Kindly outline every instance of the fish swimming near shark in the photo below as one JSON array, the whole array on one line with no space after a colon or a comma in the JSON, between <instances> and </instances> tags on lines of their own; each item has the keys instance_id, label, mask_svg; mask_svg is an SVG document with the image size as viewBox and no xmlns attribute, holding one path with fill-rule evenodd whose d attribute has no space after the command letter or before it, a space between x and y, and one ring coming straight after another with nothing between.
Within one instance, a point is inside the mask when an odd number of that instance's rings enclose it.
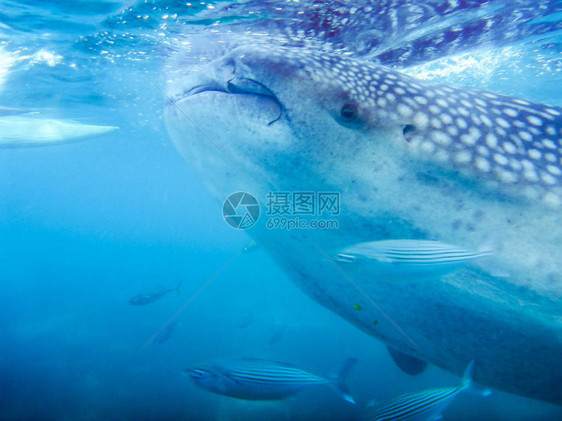
<instances>
[{"instance_id":1,"label":"fish swimming near shark","mask_svg":"<svg viewBox=\"0 0 562 421\"><path fill-rule=\"evenodd\" d=\"M129 303L132 305L146 305L154 302L158 300L165 295L171 292L176 291L179 296L181 283L181 280L174 289L168 289L160 286L150 291L141 292L130 298ZM168 332L171 333L171 328Z\"/></svg>"},{"instance_id":2,"label":"fish swimming near shark","mask_svg":"<svg viewBox=\"0 0 562 421\"><path fill-rule=\"evenodd\" d=\"M190 377L197 386L212 392L240 399L251 400L278 400L295 394L308 387L327 384L333 386L346 401L355 404L354 400L349 393L344 382L351 369L357 361L352 358L348 359L342 367L337 375L332 378L318 376L288 364L278 362L249 358L241 358L209 363L184 370L184 374Z\"/></svg>"},{"instance_id":3,"label":"fish swimming near shark","mask_svg":"<svg viewBox=\"0 0 562 421\"><path fill-rule=\"evenodd\" d=\"M406 394L399 397L387 403L377 406L367 411L367 415L363 419L366 421L401 421L405 420L414 421L436 421L442 419L442 413L460 393L472 387L472 379L474 368L474 361L472 361L465 370L461 384L455 387L432 389ZM492 392L486 390L482 393L487 396Z\"/></svg>"},{"instance_id":4,"label":"fish swimming near shark","mask_svg":"<svg viewBox=\"0 0 562 421\"><path fill-rule=\"evenodd\" d=\"M562 404L562 212L562 109L490 92L421 81L400 72L338 53L268 43L237 47L196 72L182 65L181 51L170 65L169 103L165 109L166 124L173 142L220 204L231 192L248 191L264 204L270 191L339 191L342 199L338 229L285 231L267 228L263 219L247 231L309 296L402 354L438 365L460 376L471 358L479 361L475 380L488 386L555 403ZM492 241L493 253L485 258L476 258L418 288L407 282L378 282L375 274L348 271L352 265L340 265L334 258L351 244L398 239L418 241L429 239L470 251Z\"/></svg>"},{"instance_id":5,"label":"fish swimming near shark","mask_svg":"<svg viewBox=\"0 0 562 421\"><path fill-rule=\"evenodd\" d=\"M453 271L470 261L491 254L490 250L473 251L435 241L419 240L384 240L372 242L362 243L348 247L336 256L338 261L355 265L364 270L372 272L377 278L395 280L419 280Z\"/></svg>"},{"instance_id":6,"label":"fish swimming near shark","mask_svg":"<svg viewBox=\"0 0 562 421\"><path fill-rule=\"evenodd\" d=\"M89 137L98 136L118 130L117 126L105 126L85 124L70 120L63 120L43 118L38 118L35 116L22 116L13 114L21 114L14 110L0 109L0 148L16 148L25 147L48 146L78 141Z\"/></svg>"}]
</instances>

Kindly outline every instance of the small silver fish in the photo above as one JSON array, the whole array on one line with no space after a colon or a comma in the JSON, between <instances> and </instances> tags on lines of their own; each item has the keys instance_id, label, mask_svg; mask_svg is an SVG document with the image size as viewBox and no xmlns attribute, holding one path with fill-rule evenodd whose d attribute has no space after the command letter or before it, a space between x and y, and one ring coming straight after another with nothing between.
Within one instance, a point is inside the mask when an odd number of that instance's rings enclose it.
<instances>
[{"instance_id":1,"label":"small silver fish","mask_svg":"<svg viewBox=\"0 0 562 421\"><path fill-rule=\"evenodd\" d=\"M158 300L163 296L171 292L176 291L179 296L180 292L180 287L182 283L181 280L174 289L169 289L162 287L158 287L153 290L149 292L142 292L137 294L129 299L129 303L132 305L146 305Z\"/></svg>"},{"instance_id":2,"label":"small silver fish","mask_svg":"<svg viewBox=\"0 0 562 421\"><path fill-rule=\"evenodd\" d=\"M430 389L419 392L405 394L385 404L367 411L364 421L400 421L404 420L413 421L435 421L441 419L441 413L453 400L458 394L472 386L472 379L474 367L474 360L468 366L465 371L461 384L456 387ZM490 391L484 391L483 394L488 395Z\"/></svg>"},{"instance_id":3,"label":"small silver fish","mask_svg":"<svg viewBox=\"0 0 562 421\"><path fill-rule=\"evenodd\" d=\"M191 378L197 386L215 393L246 400L278 400L294 394L307 387L325 384L334 386L343 399L355 405L354 400L348 392L344 381L356 360L351 358L346 361L336 377L332 378L318 376L285 363L249 358L243 358L212 362L184 370L183 373Z\"/></svg>"},{"instance_id":4,"label":"small silver fish","mask_svg":"<svg viewBox=\"0 0 562 421\"><path fill-rule=\"evenodd\" d=\"M92 136L102 135L119 129L118 127L112 126L102 126L83 124L75 121L67 120L48 119L16 115L2 116L2 110L0 110L0 148L15 148L24 147L45 146L66 143L77 141Z\"/></svg>"},{"instance_id":5,"label":"small silver fish","mask_svg":"<svg viewBox=\"0 0 562 421\"><path fill-rule=\"evenodd\" d=\"M397 239L360 243L347 248L337 255L337 260L346 263L351 263L376 275L386 276L417 276L441 275L458 269L471 260L491 254L491 250L480 250L476 251L464 249L456 246L436 241Z\"/></svg>"}]
</instances>

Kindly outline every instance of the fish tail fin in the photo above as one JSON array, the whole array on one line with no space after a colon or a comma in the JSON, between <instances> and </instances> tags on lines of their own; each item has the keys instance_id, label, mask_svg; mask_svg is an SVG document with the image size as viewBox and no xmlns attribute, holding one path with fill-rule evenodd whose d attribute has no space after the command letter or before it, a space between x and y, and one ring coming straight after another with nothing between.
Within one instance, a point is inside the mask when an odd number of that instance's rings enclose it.
<instances>
[{"instance_id":1,"label":"fish tail fin","mask_svg":"<svg viewBox=\"0 0 562 421\"><path fill-rule=\"evenodd\" d=\"M469 364L465 370L462 381L461 386L462 390L470 389L470 392L485 397L489 396L493 393L491 389L482 386L474 383L473 379L474 365L475 363L473 359Z\"/></svg>"},{"instance_id":2,"label":"fish tail fin","mask_svg":"<svg viewBox=\"0 0 562 421\"><path fill-rule=\"evenodd\" d=\"M483 256L489 255L498 252L498 250L501 250L501 244L499 240L496 236L492 236L494 237L486 238L483 243L481 243L477 250L480 255Z\"/></svg>"},{"instance_id":3,"label":"fish tail fin","mask_svg":"<svg viewBox=\"0 0 562 421\"><path fill-rule=\"evenodd\" d=\"M177 285L175 289L175 291L176 291L179 296L180 294L180 288L182 284L183 281L180 281Z\"/></svg>"},{"instance_id":4,"label":"fish tail fin","mask_svg":"<svg viewBox=\"0 0 562 421\"><path fill-rule=\"evenodd\" d=\"M474 365L475 363L473 359L468 365L465 371L463 376L461 385L463 389L467 389L472 387L473 379Z\"/></svg>"},{"instance_id":5,"label":"fish tail fin","mask_svg":"<svg viewBox=\"0 0 562 421\"><path fill-rule=\"evenodd\" d=\"M336 374L336 375L331 378L334 380L334 386L338 394L345 400L355 405L356 403L354 399L349 392L349 390L346 384L346 380L351 370L358 360L355 358L348 358L344 363Z\"/></svg>"}]
</instances>

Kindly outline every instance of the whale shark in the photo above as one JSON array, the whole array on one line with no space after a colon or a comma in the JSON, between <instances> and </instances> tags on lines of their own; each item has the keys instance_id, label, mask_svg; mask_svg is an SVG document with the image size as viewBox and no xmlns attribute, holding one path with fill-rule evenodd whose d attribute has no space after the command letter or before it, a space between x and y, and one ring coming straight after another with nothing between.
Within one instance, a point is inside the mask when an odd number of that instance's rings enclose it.
<instances>
[{"instance_id":1,"label":"whale shark","mask_svg":"<svg viewBox=\"0 0 562 421\"><path fill-rule=\"evenodd\" d=\"M211 193L221 202L233 192L248 191L264 206L269 192L338 192L342 196L337 229L272 229L264 215L247 233L262 246L306 294L362 330L386 343L391 349L460 375L470 362L475 360L474 380L487 386L562 405L562 109L490 92L421 81L400 72L342 54L272 44L239 46L194 72L182 64L181 52L170 74L165 120L172 141ZM466 262L453 271L440 271L406 282L395 282L370 271L355 270L353 263L337 261L338 254L358 244L393 240L449 243L466 250L491 250L487 256Z\"/></svg>"},{"instance_id":2,"label":"whale shark","mask_svg":"<svg viewBox=\"0 0 562 421\"><path fill-rule=\"evenodd\" d=\"M219 21L239 38L251 28L257 33L284 37L286 42L297 43L314 40L319 40L363 58L390 66L409 66L487 46L497 48L531 37L547 40L559 31L558 16L560 5L548 0L518 0L514 1L494 0L488 2L411 0L406 2L398 0L379 1L365 0L352 2L336 0L323 1L303 0L296 2L251 0L242 2L229 2L210 9L205 9L193 16L185 16L186 21L192 24L207 24ZM226 31L220 31L219 37L224 40ZM216 27L210 26L211 31L216 31ZM141 14L136 11L130 14Z\"/></svg>"}]
</instances>

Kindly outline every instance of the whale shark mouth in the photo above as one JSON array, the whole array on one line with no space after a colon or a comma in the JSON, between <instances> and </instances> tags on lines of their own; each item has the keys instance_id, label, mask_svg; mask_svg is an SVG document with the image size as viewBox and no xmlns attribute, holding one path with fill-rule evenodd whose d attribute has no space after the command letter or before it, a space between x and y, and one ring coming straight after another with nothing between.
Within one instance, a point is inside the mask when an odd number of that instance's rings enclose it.
<instances>
[{"instance_id":1,"label":"whale shark mouth","mask_svg":"<svg viewBox=\"0 0 562 421\"><path fill-rule=\"evenodd\" d=\"M274 104L278 107L278 113L276 117L269 121L268 126L280 120L284 112L284 108L282 104L272 91L262 84L252 79L245 78L233 77L224 84L222 84L217 81L212 81L197 85L185 91L181 94L172 99L172 103L176 103L187 98L204 93L213 93L233 95L249 95L257 97L261 100Z\"/></svg>"}]
</instances>

